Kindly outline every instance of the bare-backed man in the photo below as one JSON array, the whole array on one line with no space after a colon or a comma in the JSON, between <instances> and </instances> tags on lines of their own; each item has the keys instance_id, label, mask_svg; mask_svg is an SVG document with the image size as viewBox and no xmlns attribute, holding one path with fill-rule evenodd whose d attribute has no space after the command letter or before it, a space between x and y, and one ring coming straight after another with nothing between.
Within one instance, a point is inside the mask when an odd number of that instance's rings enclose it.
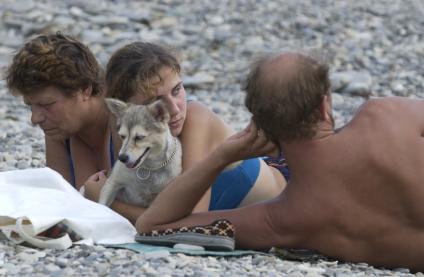
<instances>
[{"instance_id":1,"label":"bare-backed man","mask_svg":"<svg viewBox=\"0 0 424 277\"><path fill-rule=\"evenodd\" d=\"M273 246L314 249L326 255L353 262L366 262L375 266L396 267L408 267L414 270L424 270L424 101L401 98L384 98L370 100L363 105L350 123L340 130L335 131L332 113L330 85L327 66L310 57L295 53L287 53L264 58L254 65L247 81L246 90L246 105L253 115L253 121L250 126L215 149L210 156L191 170L180 176L173 186L161 193L150 209L138 219L137 229L144 232L154 229L208 224L219 218L227 218L235 225L237 246L245 248L265 248ZM288 186L282 194L273 200L235 210L189 215L192 208L215 177L228 163L251 156L265 154L273 150L271 141L276 142L286 155L291 173L291 179ZM192 195L193 201L187 201L187 194Z\"/></svg>"}]
</instances>

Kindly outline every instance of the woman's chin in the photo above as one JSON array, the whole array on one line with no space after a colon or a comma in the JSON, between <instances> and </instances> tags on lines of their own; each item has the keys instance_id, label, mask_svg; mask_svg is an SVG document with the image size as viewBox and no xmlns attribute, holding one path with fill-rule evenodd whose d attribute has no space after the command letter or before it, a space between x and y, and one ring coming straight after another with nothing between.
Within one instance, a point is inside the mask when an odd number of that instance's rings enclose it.
<instances>
[{"instance_id":1,"label":"woman's chin","mask_svg":"<svg viewBox=\"0 0 424 277\"><path fill-rule=\"evenodd\" d=\"M44 132L45 136L46 136L54 140L58 141L62 141L70 137L70 135L62 131L58 130L53 130L55 131L46 131Z\"/></svg>"}]
</instances>

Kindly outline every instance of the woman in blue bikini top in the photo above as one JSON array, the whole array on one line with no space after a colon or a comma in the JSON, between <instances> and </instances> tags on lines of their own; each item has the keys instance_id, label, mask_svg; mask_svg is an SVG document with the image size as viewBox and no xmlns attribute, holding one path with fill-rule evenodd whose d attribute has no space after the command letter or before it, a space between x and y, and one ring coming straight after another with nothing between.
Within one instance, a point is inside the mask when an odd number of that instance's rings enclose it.
<instances>
[{"instance_id":1,"label":"woman in blue bikini top","mask_svg":"<svg viewBox=\"0 0 424 277\"><path fill-rule=\"evenodd\" d=\"M209 157L219 150L219 145L235 132L221 119L204 105L196 101L187 101L186 95L180 73L180 64L172 53L159 45L141 42L136 42L125 46L114 53L108 63L106 73L107 96L138 104L145 104L160 98L164 102L171 116L169 126L172 134L181 140L183 152L183 173L199 162L208 162ZM227 165L225 170L216 175L215 182L211 185L211 189L199 200L193 212L212 210L231 209L275 197L284 189L288 175L287 167L282 163L281 159L267 160L275 166L268 166L261 158L254 158ZM99 188L104 179L86 183L87 190L92 191L91 187ZM211 173L213 171L213 160L210 160ZM98 191L93 193L93 199L97 198Z\"/></svg>"}]
</instances>

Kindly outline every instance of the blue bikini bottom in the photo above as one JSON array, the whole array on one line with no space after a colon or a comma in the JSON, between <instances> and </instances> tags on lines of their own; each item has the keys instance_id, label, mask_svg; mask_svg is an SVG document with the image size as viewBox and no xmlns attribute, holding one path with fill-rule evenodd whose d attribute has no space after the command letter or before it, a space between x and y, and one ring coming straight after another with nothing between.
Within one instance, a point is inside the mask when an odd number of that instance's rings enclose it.
<instances>
[{"instance_id":1,"label":"blue bikini bottom","mask_svg":"<svg viewBox=\"0 0 424 277\"><path fill-rule=\"evenodd\" d=\"M260 162L259 158L245 160L235 168L223 171L216 179L212 186L209 210L220 210L236 208L246 196L255 183L260 171Z\"/></svg>"},{"instance_id":2,"label":"blue bikini bottom","mask_svg":"<svg viewBox=\"0 0 424 277\"><path fill-rule=\"evenodd\" d=\"M252 158L244 161L236 167L232 169L223 171L216 179L211 188L211 197L209 206L209 210L220 210L237 208L243 199L244 199L256 182L260 171L260 158ZM290 179L290 174L286 163L284 157L276 158L269 158L267 157L263 159L268 165L276 168L280 171L287 181Z\"/></svg>"}]
</instances>

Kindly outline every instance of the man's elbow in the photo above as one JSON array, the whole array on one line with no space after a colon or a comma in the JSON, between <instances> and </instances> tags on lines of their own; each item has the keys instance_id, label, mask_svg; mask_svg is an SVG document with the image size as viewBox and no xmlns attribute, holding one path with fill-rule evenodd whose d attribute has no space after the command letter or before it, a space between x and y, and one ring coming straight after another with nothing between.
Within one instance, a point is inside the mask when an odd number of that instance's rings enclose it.
<instances>
[{"instance_id":1,"label":"man's elbow","mask_svg":"<svg viewBox=\"0 0 424 277\"><path fill-rule=\"evenodd\" d=\"M155 225L153 221L148 218L148 216L146 216L143 214L141 215L140 215L136 221L136 222L135 226L138 233L148 233L154 230L155 230Z\"/></svg>"}]
</instances>

